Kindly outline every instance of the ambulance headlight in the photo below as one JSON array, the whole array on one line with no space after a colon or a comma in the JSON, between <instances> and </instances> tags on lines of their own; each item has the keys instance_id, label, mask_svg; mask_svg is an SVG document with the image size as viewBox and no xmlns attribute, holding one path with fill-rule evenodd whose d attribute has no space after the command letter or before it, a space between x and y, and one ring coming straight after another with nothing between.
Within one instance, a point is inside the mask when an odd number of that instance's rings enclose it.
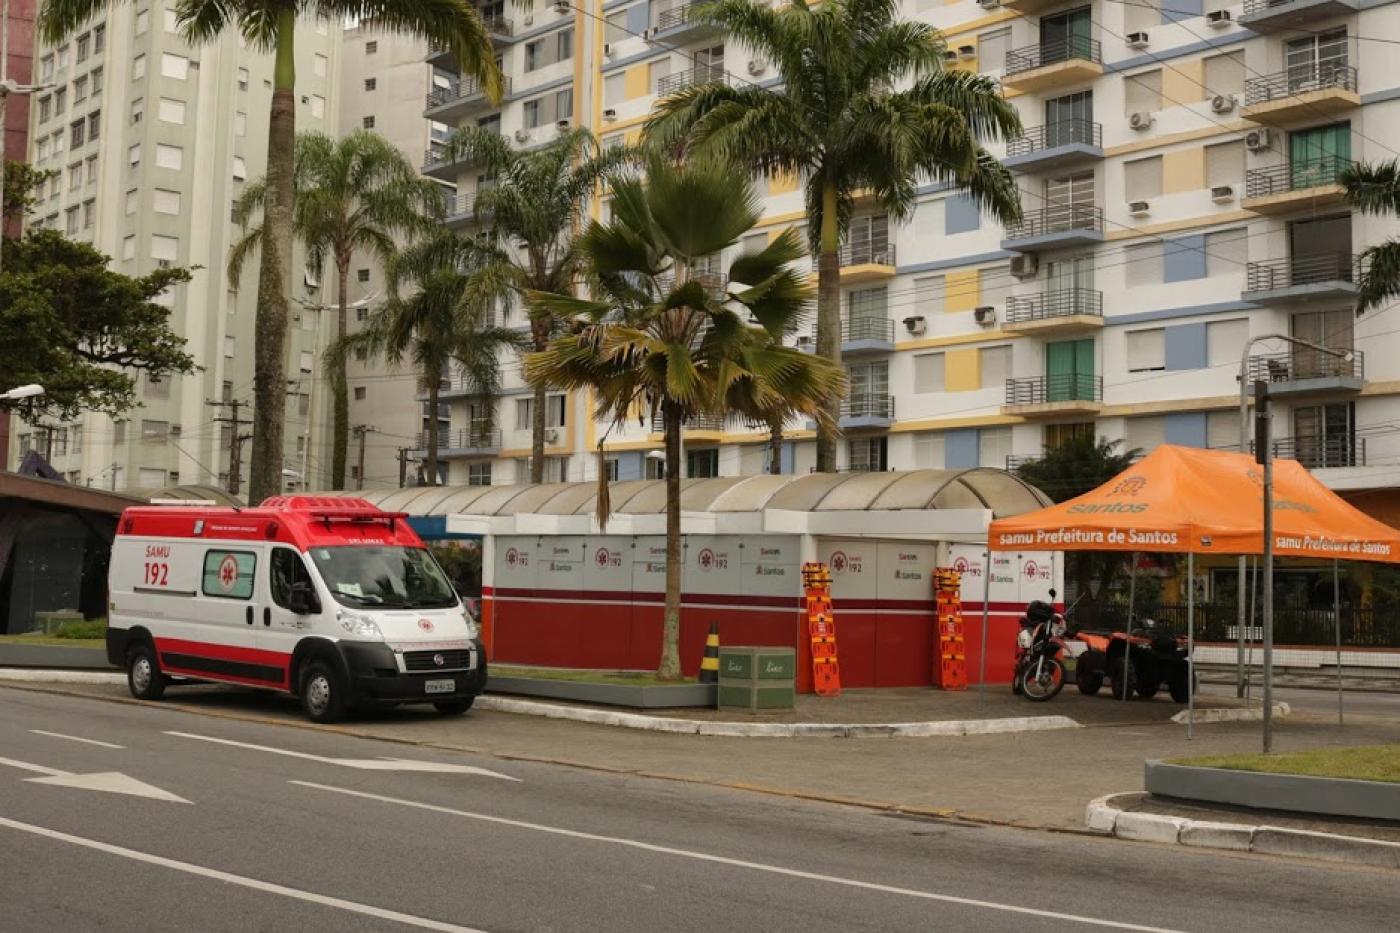
<instances>
[{"instance_id":1,"label":"ambulance headlight","mask_svg":"<svg viewBox=\"0 0 1400 933\"><path fill-rule=\"evenodd\" d=\"M340 623L346 632L357 637L369 639L382 639L382 632L373 618L353 613L342 612L338 615Z\"/></svg>"}]
</instances>

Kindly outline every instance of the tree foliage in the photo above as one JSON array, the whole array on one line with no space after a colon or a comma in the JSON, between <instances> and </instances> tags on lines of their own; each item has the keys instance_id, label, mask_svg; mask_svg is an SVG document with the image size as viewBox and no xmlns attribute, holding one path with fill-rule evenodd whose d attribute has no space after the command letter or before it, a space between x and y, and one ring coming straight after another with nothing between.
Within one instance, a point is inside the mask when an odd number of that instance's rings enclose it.
<instances>
[{"instance_id":1,"label":"tree foliage","mask_svg":"<svg viewBox=\"0 0 1400 933\"><path fill-rule=\"evenodd\" d=\"M1400 159L1376 164L1352 163L1339 175L1348 203L1356 210L1366 214L1400 216ZM1376 308L1388 299L1400 297L1400 239L1393 237L1365 249L1360 257L1362 272L1358 285L1357 308L1358 313Z\"/></svg>"},{"instance_id":2,"label":"tree foliage","mask_svg":"<svg viewBox=\"0 0 1400 933\"><path fill-rule=\"evenodd\" d=\"M45 387L45 395L8 405L31 421L45 416L68 420L87 410L119 415L135 407L136 374L163 377L194 372L194 361L184 350L184 340L170 329L170 311L155 300L171 288L190 281L190 271L180 268L160 269L142 277L130 277L108 269L109 258L88 245L66 239L55 231L39 230L17 240L5 240L3 262L0 266L0 369L8 386L38 383Z\"/></svg>"},{"instance_id":3,"label":"tree foliage","mask_svg":"<svg viewBox=\"0 0 1400 933\"><path fill-rule=\"evenodd\" d=\"M27 163L6 160L4 164L3 204L0 218L6 224L21 219L31 212L44 185L53 177L59 174L55 169L38 169Z\"/></svg>"}]
</instances>

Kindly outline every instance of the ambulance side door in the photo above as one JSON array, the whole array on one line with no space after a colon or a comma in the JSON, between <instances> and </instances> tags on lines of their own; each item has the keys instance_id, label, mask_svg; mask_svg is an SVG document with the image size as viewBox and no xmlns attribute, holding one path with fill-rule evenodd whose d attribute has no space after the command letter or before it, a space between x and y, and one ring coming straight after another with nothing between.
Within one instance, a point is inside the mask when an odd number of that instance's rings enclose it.
<instances>
[{"instance_id":1,"label":"ambulance side door","mask_svg":"<svg viewBox=\"0 0 1400 933\"><path fill-rule=\"evenodd\" d=\"M268 571L264 578L257 629L260 649L290 658L299 640L315 631L324 609L306 564L306 557L293 548L275 544L268 553Z\"/></svg>"}]
</instances>

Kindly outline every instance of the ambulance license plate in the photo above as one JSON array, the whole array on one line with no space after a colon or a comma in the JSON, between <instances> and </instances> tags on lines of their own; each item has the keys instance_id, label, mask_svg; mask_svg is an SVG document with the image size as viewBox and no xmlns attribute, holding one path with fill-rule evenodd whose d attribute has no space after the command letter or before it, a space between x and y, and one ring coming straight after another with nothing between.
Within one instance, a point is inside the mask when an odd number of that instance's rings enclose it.
<instances>
[{"instance_id":1,"label":"ambulance license plate","mask_svg":"<svg viewBox=\"0 0 1400 933\"><path fill-rule=\"evenodd\" d=\"M451 679L445 679L443 680L431 680L425 681L424 685L426 694L442 694L455 692L455 681Z\"/></svg>"}]
</instances>

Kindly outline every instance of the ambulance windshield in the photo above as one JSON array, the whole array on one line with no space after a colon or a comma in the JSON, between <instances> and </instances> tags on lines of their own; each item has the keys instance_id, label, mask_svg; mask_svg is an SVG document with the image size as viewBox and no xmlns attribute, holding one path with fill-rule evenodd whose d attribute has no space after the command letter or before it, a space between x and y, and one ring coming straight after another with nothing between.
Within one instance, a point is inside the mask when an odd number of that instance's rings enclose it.
<instances>
[{"instance_id":1,"label":"ambulance windshield","mask_svg":"<svg viewBox=\"0 0 1400 933\"><path fill-rule=\"evenodd\" d=\"M458 605L458 597L434 558L426 549L397 546L345 546L341 547L312 547L311 555L327 586L338 602L349 607L379 607L393 609L449 608Z\"/></svg>"}]
</instances>

